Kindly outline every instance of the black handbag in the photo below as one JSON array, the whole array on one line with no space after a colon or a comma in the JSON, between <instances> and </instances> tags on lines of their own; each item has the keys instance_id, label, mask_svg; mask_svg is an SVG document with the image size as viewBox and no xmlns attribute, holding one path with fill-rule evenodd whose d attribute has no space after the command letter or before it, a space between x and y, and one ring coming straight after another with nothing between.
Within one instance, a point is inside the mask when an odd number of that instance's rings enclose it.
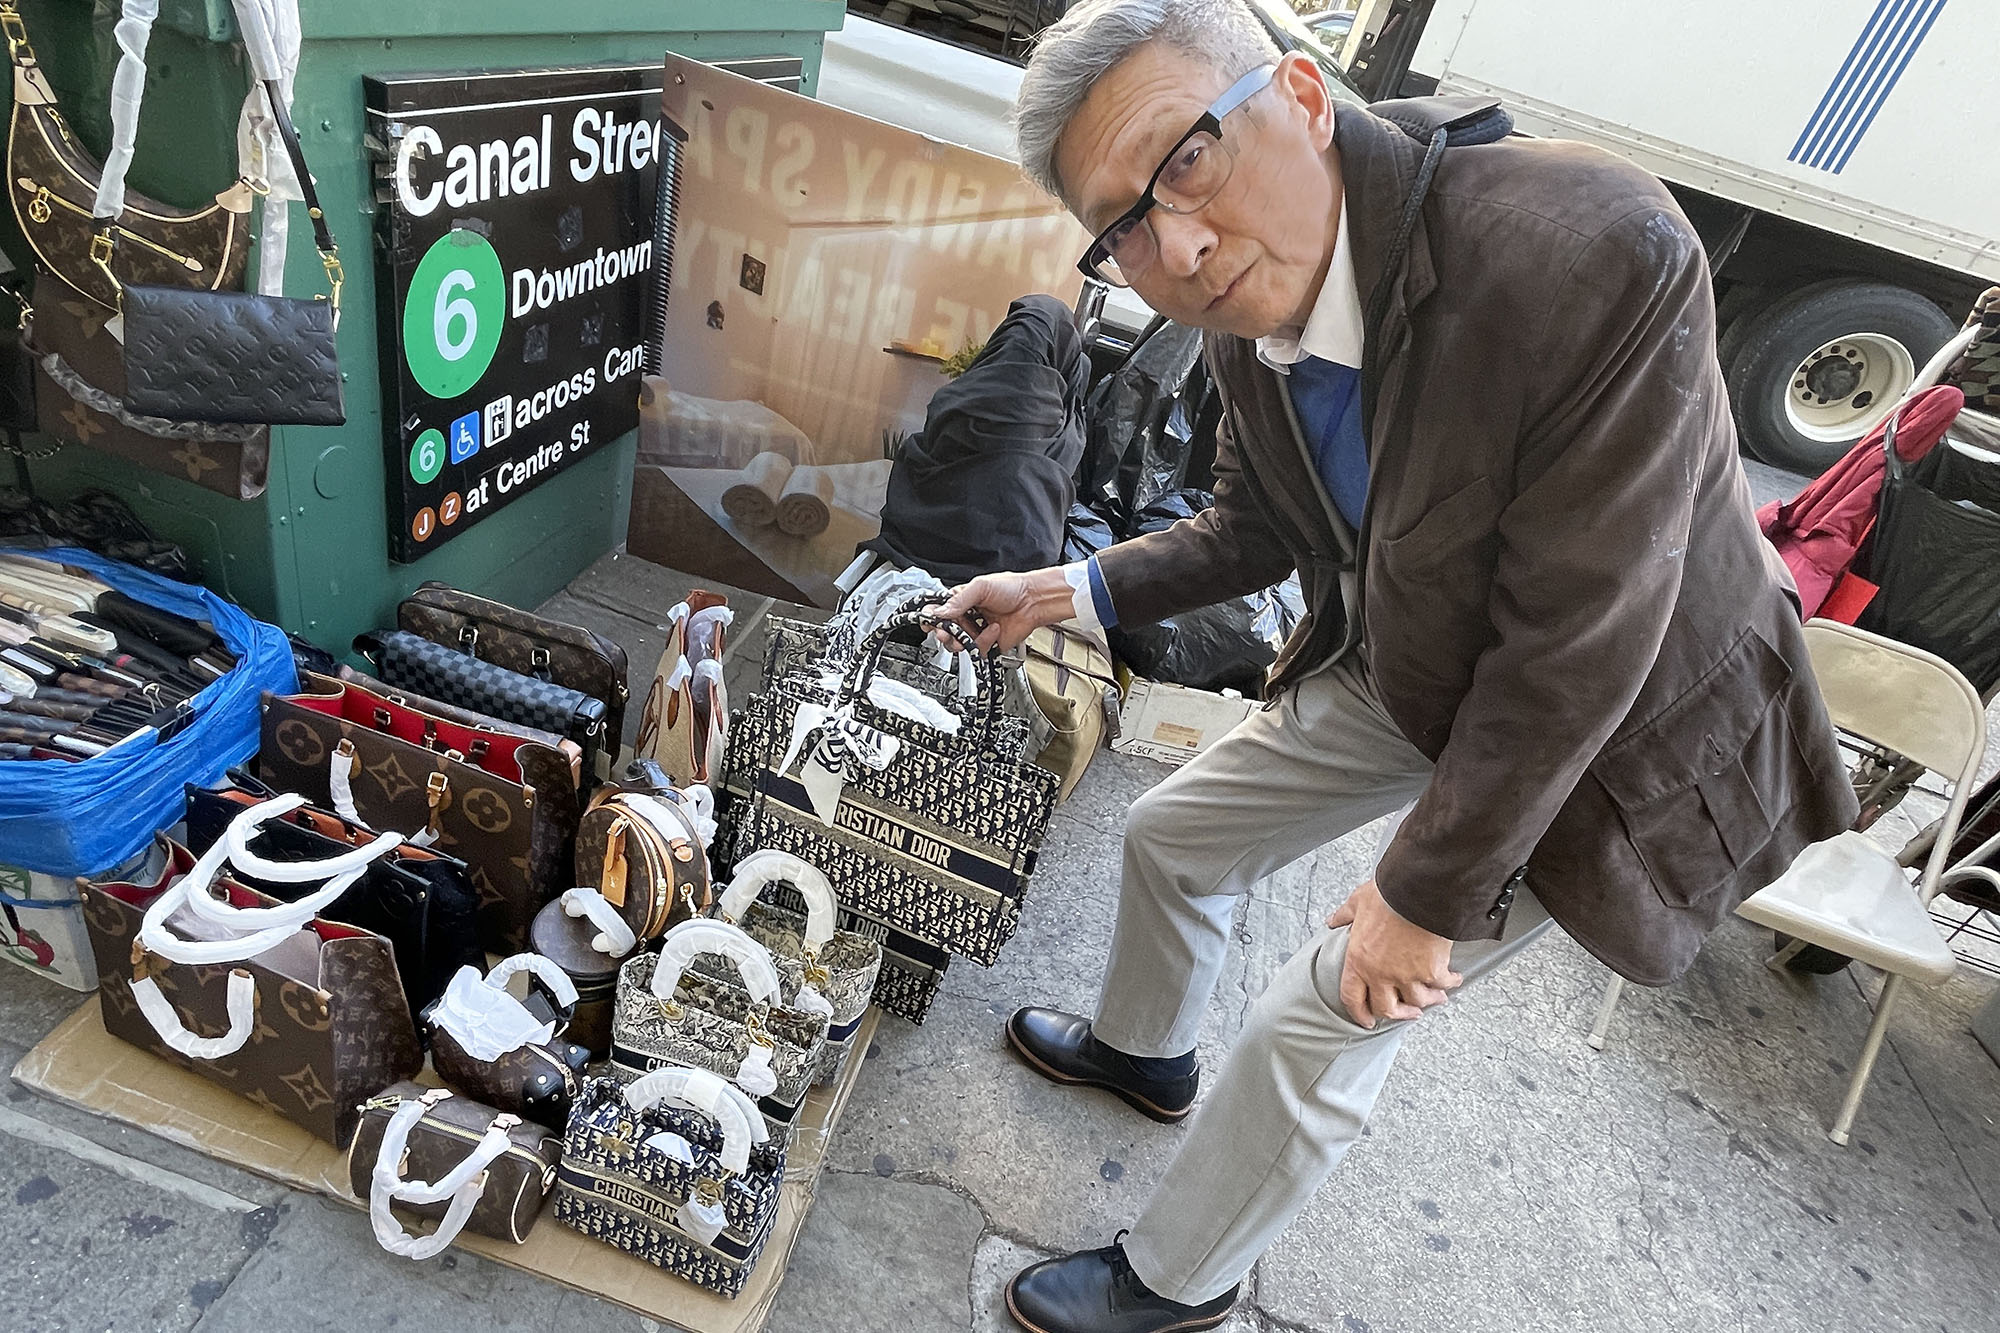
<instances>
[{"instance_id":1,"label":"black handbag","mask_svg":"<svg viewBox=\"0 0 2000 1333\"><path fill-rule=\"evenodd\" d=\"M511 723L553 733L575 742L582 751L582 768L586 783L595 772L596 753L606 736L606 702L577 690L508 669L436 643L406 630L385 630L357 637L354 647L375 662L382 680L393 687L407 689Z\"/></svg>"},{"instance_id":2,"label":"black handbag","mask_svg":"<svg viewBox=\"0 0 2000 1333\"><path fill-rule=\"evenodd\" d=\"M428 849L405 845L370 865L360 880L323 913L324 918L370 931L389 941L413 1015L436 1000L460 966L484 966L477 936L477 897L464 862ZM270 861L322 862L372 841L374 833L307 806L264 823L249 848ZM198 855L211 848L237 816L274 793L243 774L254 790L187 787L187 845ZM310 885L275 883L256 878L238 868L232 872L236 880L282 901L295 901Z\"/></svg>"},{"instance_id":3,"label":"black handbag","mask_svg":"<svg viewBox=\"0 0 2000 1333\"><path fill-rule=\"evenodd\" d=\"M121 285L127 408L136 413L186 421L340 426L345 420L335 335L343 277L339 257L290 117L277 90L267 81L264 88L303 193L332 298L301 299L250 293L135 284ZM102 218L91 251L93 261L108 275L118 232Z\"/></svg>"}]
</instances>

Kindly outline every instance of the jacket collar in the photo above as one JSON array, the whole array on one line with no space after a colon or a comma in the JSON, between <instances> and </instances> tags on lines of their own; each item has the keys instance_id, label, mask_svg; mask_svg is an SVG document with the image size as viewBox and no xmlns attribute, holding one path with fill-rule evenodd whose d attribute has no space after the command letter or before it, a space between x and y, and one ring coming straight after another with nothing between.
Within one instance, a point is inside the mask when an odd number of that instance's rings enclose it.
<instances>
[{"instance_id":1,"label":"jacket collar","mask_svg":"<svg viewBox=\"0 0 2000 1333\"><path fill-rule=\"evenodd\" d=\"M1339 155L1357 289L1366 310L1382 277L1391 247L1427 146L1360 106L1342 103L1336 107L1334 146ZM1407 250L1399 290L1390 298L1390 316L1406 315L1436 288L1437 280L1426 240L1426 229L1420 215ZM1366 333L1372 342L1383 331L1369 328Z\"/></svg>"}]
</instances>

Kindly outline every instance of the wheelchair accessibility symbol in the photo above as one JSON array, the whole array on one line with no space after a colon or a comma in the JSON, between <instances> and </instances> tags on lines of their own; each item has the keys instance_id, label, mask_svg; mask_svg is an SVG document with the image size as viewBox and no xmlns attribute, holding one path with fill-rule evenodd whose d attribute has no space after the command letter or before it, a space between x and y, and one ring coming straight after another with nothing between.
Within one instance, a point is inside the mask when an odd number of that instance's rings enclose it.
<instances>
[{"instance_id":1,"label":"wheelchair accessibility symbol","mask_svg":"<svg viewBox=\"0 0 2000 1333\"><path fill-rule=\"evenodd\" d=\"M479 451L481 426L479 413L475 411L452 421L449 434L449 457L453 464L464 463Z\"/></svg>"}]
</instances>

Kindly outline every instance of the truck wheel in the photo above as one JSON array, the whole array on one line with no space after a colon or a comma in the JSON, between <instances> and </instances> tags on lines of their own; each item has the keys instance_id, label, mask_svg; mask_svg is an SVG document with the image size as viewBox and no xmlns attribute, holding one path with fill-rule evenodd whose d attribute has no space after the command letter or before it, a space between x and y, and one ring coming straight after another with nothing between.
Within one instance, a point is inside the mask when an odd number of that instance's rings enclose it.
<instances>
[{"instance_id":1,"label":"truck wheel","mask_svg":"<svg viewBox=\"0 0 2000 1333\"><path fill-rule=\"evenodd\" d=\"M1810 285L1778 299L1760 313L1744 315L1730 332L1730 355L1723 368L1743 445L1765 463L1816 476L1836 461L1907 391L1921 365L1956 331L1939 307L1916 293L1884 283L1839 279Z\"/></svg>"}]
</instances>

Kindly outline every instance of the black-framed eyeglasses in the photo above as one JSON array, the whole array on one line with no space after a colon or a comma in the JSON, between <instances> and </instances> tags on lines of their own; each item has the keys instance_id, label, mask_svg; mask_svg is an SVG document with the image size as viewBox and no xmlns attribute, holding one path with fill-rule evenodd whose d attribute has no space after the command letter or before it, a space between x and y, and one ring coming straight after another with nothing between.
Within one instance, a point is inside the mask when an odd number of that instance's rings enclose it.
<instances>
[{"instance_id":1,"label":"black-framed eyeglasses","mask_svg":"<svg viewBox=\"0 0 2000 1333\"><path fill-rule=\"evenodd\" d=\"M1146 215L1156 206L1178 214L1188 214L1211 202L1227 183L1233 170L1234 154L1221 138L1221 121L1270 83L1278 66L1272 64L1249 72L1232 84L1175 144L1155 170L1139 200L1099 233L1077 265L1082 274L1124 288L1158 259L1158 243Z\"/></svg>"}]
</instances>

